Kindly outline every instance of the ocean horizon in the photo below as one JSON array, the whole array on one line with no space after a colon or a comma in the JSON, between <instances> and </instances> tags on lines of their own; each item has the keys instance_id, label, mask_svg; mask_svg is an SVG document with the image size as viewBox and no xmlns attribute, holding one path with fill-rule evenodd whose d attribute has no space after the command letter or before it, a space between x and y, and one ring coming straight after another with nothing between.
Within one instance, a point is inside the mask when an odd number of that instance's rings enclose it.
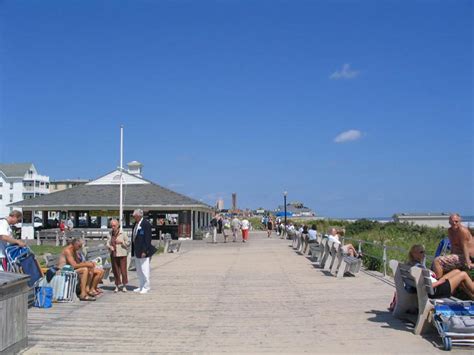
<instances>
[{"instance_id":1,"label":"ocean horizon","mask_svg":"<svg viewBox=\"0 0 474 355\"><path fill-rule=\"evenodd\" d=\"M376 221L393 221L393 217L325 217L331 219L351 220L355 220L364 219ZM461 215L462 221L463 222L465 222L474 223L474 215L469 215L465 216Z\"/></svg>"}]
</instances>

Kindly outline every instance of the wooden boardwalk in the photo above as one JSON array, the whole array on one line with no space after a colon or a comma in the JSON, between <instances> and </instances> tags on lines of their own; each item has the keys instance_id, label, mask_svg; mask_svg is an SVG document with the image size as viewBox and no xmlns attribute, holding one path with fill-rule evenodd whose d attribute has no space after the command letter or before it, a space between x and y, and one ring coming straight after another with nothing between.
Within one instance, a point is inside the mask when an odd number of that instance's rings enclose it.
<instances>
[{"instance_id":1,"label":"wooden boardwalk","mask_svg":"<svg viewBox=\"0 0 474 355\"><path fill-rule=\"evenodd\" d=\"M110 290L96 302L79 302L72 304L56 304L49 310L29 309L29 354L76 353L325 353L417 354L442 353L437 334L427 338L415 336L405 324L393 318L386 309L395 291L388 279L384 281L364 273L356 278L337 279L314 267L308 259L295 253L287 240L267 239L264 233L256 232L250 234L250 243L211 244L206 241L184 242L181 253L161 255L152 260L152 291L146 295L114 293ZM468 350L456 348L453 353L472 353ZM131 273L131 284L135 282L135 274Z\"/></svg>"}]
</instances>

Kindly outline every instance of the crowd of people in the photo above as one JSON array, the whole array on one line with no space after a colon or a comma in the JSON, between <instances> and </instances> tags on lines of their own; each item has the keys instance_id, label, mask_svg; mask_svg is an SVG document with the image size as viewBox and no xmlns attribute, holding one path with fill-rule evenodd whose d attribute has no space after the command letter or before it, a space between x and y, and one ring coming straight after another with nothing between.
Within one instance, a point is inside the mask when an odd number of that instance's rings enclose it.
<instances>
[{"instance_id":1,"label":"crowd of people","mask_svg":"<svg viewBox=\"0 0 474 355\"><path fill-rule=\"evenodd\" d=\"M244 243L248 242L249 238L249 231L252 227L251 224L247 218L240 219L236 216L230 218L224 215L217 214L211 219L210 224L212 228L212 242L217 244L217 234L222 234L224 238L224 243L227 243L228 237L230 237L230 232L232 235L232 242L236 242L239 235L241 235L241 241Z\"/></svg>"}]
</instances>

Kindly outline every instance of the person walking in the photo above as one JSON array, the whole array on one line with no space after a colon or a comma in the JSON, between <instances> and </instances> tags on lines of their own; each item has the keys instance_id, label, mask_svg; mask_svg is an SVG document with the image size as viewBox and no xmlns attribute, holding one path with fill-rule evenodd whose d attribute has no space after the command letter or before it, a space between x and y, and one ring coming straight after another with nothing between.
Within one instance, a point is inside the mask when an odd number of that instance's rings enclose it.
<instances>
[{"instance_id":1,"label":"person walking","mask_svg":"<svg viewBox=\"0 0 474 355\"><path fill-rule=\"evenodd\" d=\"M223 226L223 219L220 215L217 221L217 232L218 234L222 234Z\"/></svg>"},{"instance_id":2,"label":"person walking","mask_svg":"<svg viewBox=\"0 0 474 355\"><path fill-rule=\"evenodd\" d=\"M132 255L135 256L135 261L138 279L139 279L139 287L134 289L134 292L137 292L141 294L146 294L150 289L150 258L152 254L152 247L151 242L152 238L151 234L152 230L151 225L147 220L143 218L143 211L140 209L136 209L133 213L133 218L135 219L135 223L133 227L132 242Z\"/></svg>"},{"instance_id":3,"label":"person walking","mask_svg":"<svg viewBox=\"0 0 474 355\"><path fill-rule=\"evenodd\" d=\"M128 277L127 272L127 258L128 252L129 242L127 234L120 231L119 225L119 221L113 218L110 223L112 229L107 241L107 247L109 247L112 266L112 270L114 277L115 284L116 286L114 292L118 292L120 285L122 288L122 292L127 292Z\"/></svg>"},{"instance_id":4,"label":"person walking","mask_svg":"<svg viewBox=\"0 0 474 355\"><path fill-rule=\"evenodd\" d=\"M228 233L231 227L229 219L226 217L224 217L223 220L223 231L222 229L224 239L224 243L227 243Z\"/></svg>"},{"instance_id":5,"label":"person walking","mask_svg":"<svg viewBox=\"0 0 474 355\"><path fill-rule=\"evenodd\" d=\"M213 217L213 218L210 222L210 223L212 227L212 243L217 243L217 231L218 221L218 217L217 215Z\"/></svg>"},{"instance_id":6,"label":"person walking","mask_svg":"<svg viewBox=\"0 0 474 355\"><path fill-rule=\"evenodd\" d=\"M241 223L242 237L242 242L245 243L248 241L249 230L250 226L250 222L245 218L244 218Z\"/></svg>"},{"instance_id":7,"label":"person walking","mask_svg":"<svg viewBox=\"0 0 474 355\"><path fill-rule=\"evenodd\" d=\"M267 226L267 237L270 238L271 236L271 235L273 228L273 221L271 217L268 219Z\"/></svg>"},{"instance_id":8,"label":"person walking","mask_svg":"<svg viewBox=\"0 0 474 355\"><path fill-rule=\"evenodd\" d=\"M4 219L0 219L0 271L7 271L7 261L6 256L5 249L8 244L16 244L21 247L25 247L26 245L25 241L14 239L13 236L13 232L11 226L21 222L22 218L22 212L15 210L10 212L9 216Z\"/></svg>"},{"instance_id":9,"label":"person walking","mask_svg":"<svg viewBox=\"0 0 474 355\"><path fill-rule=\"evenodd\" d=\"M233 242L236 242L237 236L238 233L240 232L241 224L240 220L236 217L238 216L234 216L234 217L231 222L231 225L233 237Z\"/></svg>"}]
</instances>

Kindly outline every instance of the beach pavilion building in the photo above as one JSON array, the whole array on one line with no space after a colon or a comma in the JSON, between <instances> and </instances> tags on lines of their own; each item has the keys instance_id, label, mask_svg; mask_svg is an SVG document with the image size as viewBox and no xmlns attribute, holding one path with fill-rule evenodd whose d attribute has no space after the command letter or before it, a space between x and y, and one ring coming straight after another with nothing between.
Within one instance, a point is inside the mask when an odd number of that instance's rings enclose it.
<instances>
[{"instance_id":1,"label":"beach pavilion building","mask_svg":"<svg viewBox=\"0 0 474 355\"><path fill-rule=\"evenodd\" d=\"M129 163L129 170L122 173L123 189L123 223L125 229L131 228L133 221L132 214L134 209L140 208L144 211L144 215L152 224L155 238L161 233L170 233L173 239L185 238L192 239L197 229L203 226L208 226L214 212L213 208L204 203L168 189L143 178L140 170L135 166L137 162L133 162L131 167ZM76 228L107 228L109 219L118 217L119 213L120 187L120 170L117 169L93 181L65 190L11 204L14 209L22 209L23 213L22 238L29 239L34 238L34 230L32 218L37 210L43 213L44 228L56 227L58 221L48 219L48 212L54 212L63 219L71 218Z\"/></svg>"}]
</instances>

